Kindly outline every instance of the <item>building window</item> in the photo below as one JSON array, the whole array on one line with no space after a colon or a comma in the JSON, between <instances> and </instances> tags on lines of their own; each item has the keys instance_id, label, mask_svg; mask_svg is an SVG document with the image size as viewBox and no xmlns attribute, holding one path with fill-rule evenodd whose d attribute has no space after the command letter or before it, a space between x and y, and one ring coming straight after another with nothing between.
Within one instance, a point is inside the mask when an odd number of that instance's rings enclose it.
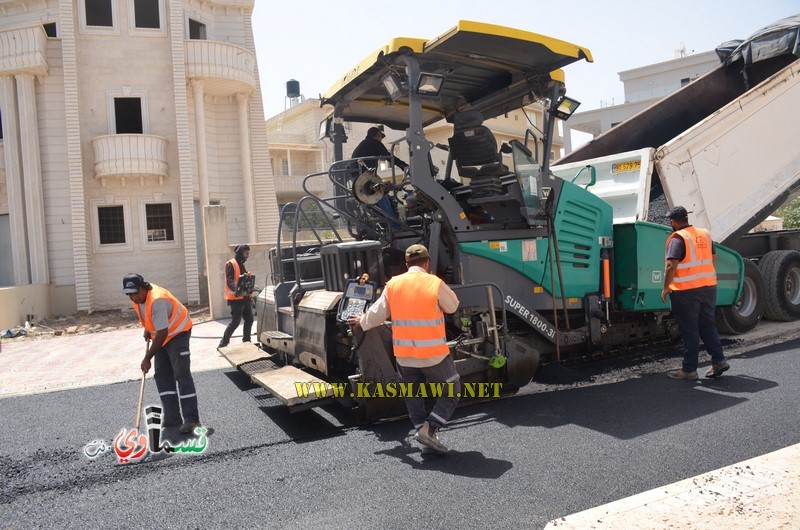
<instances>
[{"instance_id":1,"label":"building window","mask_svg":"<svg viewBox=\"0 0 800 530\"><path fill-rule=\"evenodd\" d=\"M281 161L282 165L282 175L287 176L290 174L289 171L289 161L285 159Z\"/></svg>"},{"instance_id":2,"label":"building window","mask_svg":"<svg viewBox=\"0 0 800 530\"><path fill-rule=\"evenodd\" d=\"M115 134L143 134L142 106L141 98L135 97L115 97L114 102Z\"/></svg>"},{"instance_id":3,"label":"building window","mask_svg":"<svg viewBox=\"0 0 800 530\"><path fill-rule=\"evenodd\" d=\"M206 24L193 19L189 18L189 39L194 40L207 40L207 33Z\"/></svg>"},{"instance_id":4,"label":"building window","mask_svg":"<svg viewBox=\"0 0 800 530\"><path fill-rule=\"evenodd\" d=\"M113 13L112 0L84 0L85 6L86 26L106 27L113 27Z\"/></svg>"},{"instance_id":5,"label":"building window","mask_svg":"<svg viewBox=\"0 0 800 530\"><path fill-rule=\"evenodd\" d=\"M136 28L160 29L160 13L159 0L133 0L135 25Z\"/></svg>"},{"instance_id":6,"label":"building window","mask_svg":"<svg viewBox=\"0 0 800 530\"><path fill-rule=\"evenodd\" d=\"M147 231L147 242L164 241L174 241L173 218L172 207L172 203L158 203L154 204L145 204L145 219Z\"/></svg>"},{"instance_id":7,"label":"building window","mask_svg":"<svg viewBox=\"0 0 800 530\"><path fill-rule=\"evenodd\" d=\"M88 34L115 35L119 35L118 15L117 11L116 0L78 0L78 5L79 27L81 33Z\"/></svg>"},{"instance_id":8,"label":"building window","mask_svg":"<svg viewBox=\"0 0 800 530\"><path fill-rule=\"evenodd\" d=\"M176 215L177 209L176 199L163 197L159 192L150 197L139 199L140 222L143 248L176 248L180 246Z\"/></svg>"},{"instance_id":9,"label":"building window","mask_svg":"<svg viewBox=\"0 0 800 530\"><path fill-rule=\"evenodd\" d=\"M100 245L122 244L126 243L126 237L124 213L124 207L120 205L102 206L97 208L98 218L99 240Z\"/></svg>"},{"instance_id":10,"label":"building window","mask_svg":"<svg viewBox=\"0 0 800 530\"><path fill-rule=\"evenodd\" d=\"M132 250L131 245L131 232L129 200L124 198L118 199L110 195L103 198L90 199L90 210L92 214L92 221L94 236L94 252L115 252Z\"/></svg>"},{"instance_id":11,"label":"building window","mask_svg":"<svg viewBox=\"0 0 800 530\"><path fill-rule=\"evenodd\" d=\"M50 23L45 23L43 24L43 28L48 38L57 38L57 29L56 24L57 23L54 22Z\"/></svg>"}]
</instances>

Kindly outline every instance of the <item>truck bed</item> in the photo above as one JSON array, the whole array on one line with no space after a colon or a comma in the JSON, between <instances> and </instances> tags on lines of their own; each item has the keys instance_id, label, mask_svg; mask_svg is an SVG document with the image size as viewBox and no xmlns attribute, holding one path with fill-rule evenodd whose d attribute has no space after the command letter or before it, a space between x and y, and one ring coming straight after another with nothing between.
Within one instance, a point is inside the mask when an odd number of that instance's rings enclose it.
<instances>
[{"instance_id":1,"label":"truck bed","mask_svg":"<svg viewBox=\"0 0 800 530\"><path fill-rule=\"evenodd\" d=\"M587 164L596 165L599 177L605 174L604 168L627 162L637 149L641 156L640 190L659 189L644 201L640 198L628 207L626 216L647 220L649 201L659 197L662 189L670 206L684 205L691 214L692 223L710 228L716 239L724 244L730 244L754 227L779 206L800 183L800 152L797 148L794 130L800 121L800 60L790 54L757 63L748 73L750 83L763 78L762 82L748 91L740 92L744 87L744 77L734 69L721 66L605 133L561 160L551 170L563 178L577 167ZM615 207L615 222L624 222L629 219L616 219L618 212Z\"/></svg>"},{"instance_id":2,"label":"truck bed","mask_svg":"<svg viewBox=\"0 0 800 530\"><path fill-rule=\"evenodd\" d=\"M655 166L669 204L682 204L691 212L694 223L710 228L717 239L724 244L746 233L782 204L800 181L800 153L797 142L796 129L800 119L800 60L795 62L658 149L655 155Z\"/></svg>"},{"instance_id":3,"label":"truck bed","mask_svg":"<svg viewBox=\"0 0 800 530\"><path fill-rule=\"evenodd\" d=\"M747 92L748 85L741 71L721 65L650 106L558 160L556 164L561 165L647 148L658 148ZM785 55L754 64L748 68L747 75L750 87L754 87L796 60L793 55Z\"/></svg>"}]
</instances>

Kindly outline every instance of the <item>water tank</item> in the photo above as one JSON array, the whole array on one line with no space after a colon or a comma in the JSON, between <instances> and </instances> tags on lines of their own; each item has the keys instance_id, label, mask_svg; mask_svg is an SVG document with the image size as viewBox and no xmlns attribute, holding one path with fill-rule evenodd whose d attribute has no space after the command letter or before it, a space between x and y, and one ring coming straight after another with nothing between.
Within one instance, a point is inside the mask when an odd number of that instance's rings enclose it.
<instances>
[{"instance_id":1,"label":"water tank","mask_svg":"<svg viewBox=\"0 0 800 530\"><path fill-rule=\"evenodd\" d=\"M300 97L300 86L298 81L291 79L286 84L286 97L291 98L296 98Z\"/></svg>"}]
</instances>

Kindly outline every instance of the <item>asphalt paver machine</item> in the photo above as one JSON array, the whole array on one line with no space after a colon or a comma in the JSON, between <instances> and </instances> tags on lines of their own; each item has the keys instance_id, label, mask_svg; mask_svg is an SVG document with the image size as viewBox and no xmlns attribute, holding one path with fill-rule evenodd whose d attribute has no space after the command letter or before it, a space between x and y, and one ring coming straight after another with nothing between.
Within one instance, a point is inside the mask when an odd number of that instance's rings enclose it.
<instances>
[{"instance_id":1,"label":"asphalt paver machine","mask_svg":"<svg viewBox=\"0 0 800 530\"><path fill-rule=\"evenodd\" d=\"M310 175L305 179L328 179L333 192L328 196L310 194L282 209L279 243L270 252L272 282L258 297L258 340L270 359L251 355L238 365L295 411L339 400L354 408L361 419L370 420L404 412L402 400L355 392L357 384L399 381L391 348L391 322L366 333L352 331L345 322L347 315L368 309L390 277L405 271L404 248L419 242L429 247L432 270L452 287L461 301L457 313L447 316L447 337L463 382L500 382L507 391L529 384L539 365L583 357L595 352L667 339L677 334L667 306L660 299L668 227L644 222L614 225L611 206L584 186L552 175L549 168L557 119L567 119L578 103L566 96L563 67L593 58L586 48L530 32L462 20L455 27L433 40L394 38L351 69L321 98L322 105L332 109L322 127L333 143L336 162L324 173ZM383 172L376 160L342 158L347 123L364 122L403 132L410 166L401 172L390 157ZM533 104L541 105L544 118L540 128L532 126L524 138L500 144L482 122ZM736 253L718 245L719 305L732 305L741 291L743 263ZM452 125L452 135L438 147L426 137L426 127L445 121ZM448 150L447 165L439 171L429 154L433 148ZM582 181L592 175L593 167L585 167Z\"/></svg>"}]
</instances>

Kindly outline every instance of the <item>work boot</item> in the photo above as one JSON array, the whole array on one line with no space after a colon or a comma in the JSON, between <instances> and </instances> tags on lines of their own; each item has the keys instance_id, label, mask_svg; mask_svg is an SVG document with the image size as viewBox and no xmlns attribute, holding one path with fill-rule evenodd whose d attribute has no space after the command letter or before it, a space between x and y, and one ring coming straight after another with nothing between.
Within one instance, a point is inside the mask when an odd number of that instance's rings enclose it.
<instances>
[{"instance_id":1,"label":"work boot","mask_svg":"<svg viewBox=\"0 0 800 530\"><path fill-rule=\"evenodd\" d=\"M200 422L186 422L181 425L180 432L181 433L183 434L194 433L195 428L200 427Z\"/></svg>"},{"instance_id":2,"label":"work boot","mask_svg":"<svg viewBox=\"0 0 800 530\"><path fill-rule=\"evenodd\" d=\"M696 370L691 372L686 372L682 369L677 369L675 370L671 370L667 372L667 376L672 379L685 380L698 380L698 374Z\"/></svg>"},{"instance_id":3,"label":"work boot","mask_svg":"<svg viewBox=\"0 0 800 530\"><path fill-rule=\"evenodd\" d=\"M730 364L724 360L719 363L713 365L706 371L705 376L707 378L714 378L718 377L730 368Z\"/></svg>"},{"instance_id":4,"label":"work boot","mask_svg":"<svg viewBox=\"0 0 800 530\"><path fill-rule=\"evenodd\" d=\"M446 453L448 449L439 439L437 433L439 428L433 428L428 421L425 421L420 429L414 436L415 440L439 453Z\"/></svg>"}]
</instances>

